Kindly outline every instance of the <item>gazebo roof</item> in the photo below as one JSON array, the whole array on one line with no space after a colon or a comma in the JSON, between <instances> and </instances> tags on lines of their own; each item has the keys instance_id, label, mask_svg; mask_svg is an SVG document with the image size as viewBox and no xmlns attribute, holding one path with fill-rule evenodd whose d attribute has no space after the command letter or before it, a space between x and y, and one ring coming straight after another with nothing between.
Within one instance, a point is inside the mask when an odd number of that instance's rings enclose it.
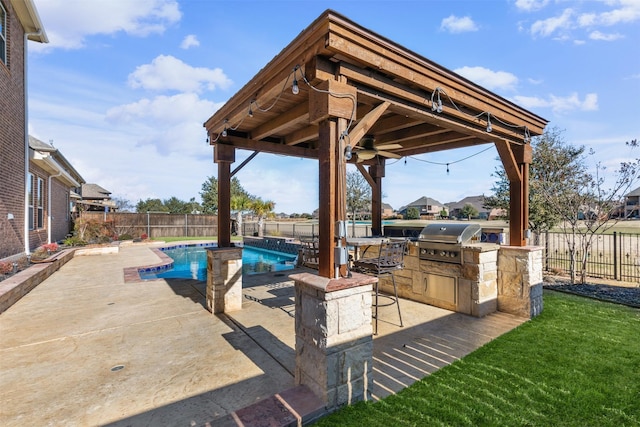
<instances>
[{"instance_id":1,"label":"gazebo roof","mask_svg":"<svg viewBox=\"0 0 640 427\"><path fill-rule=\"evenodd\" d=\"M357 24L332 10L327 10L321 15L262 69L238 92L205 123L211 144L232 145L236 148L318 159L318 123L329 116L348 119L347 137L355 150L365 135L377 145L397 144L384 150L399 157L495 142L504 163L504 148L511 145L524 145L530 137L541 134L547 121L453 72ZM299 94L291 93L294 80L298 82ZM367 163L375 163L375 159L368 159ZM492 129L487 131L489 121Z\"/></svg>"},{"instance_id":2,"label":"gazebo roof","mask_svg":"<svg viewBox=\"0 0 640 427\"><path fill-rule=\"evenodd\" d=\"M333 278L336 270L345 275L345 232L340 223L346 219L346 162L353 162L372 188L372 234L381 234L382 179L385 175L385 157L393 158L490 143L494 143L510 182L510 243L515 246L525 246L528 223L528 176L532 153L528 138L542 133L547 121L451 71L353 22L332 10L327 10L276 56L205 123L210 144L214 146L214 160L218 165L218 204L219 208L218 243L220 247L230 246L230 180L234 173L245 165L259 152L318 159L319 205L319 275ZM229 167L235 160L235 149L255 151L232 172Z\"/></svg>"}]
</instances>

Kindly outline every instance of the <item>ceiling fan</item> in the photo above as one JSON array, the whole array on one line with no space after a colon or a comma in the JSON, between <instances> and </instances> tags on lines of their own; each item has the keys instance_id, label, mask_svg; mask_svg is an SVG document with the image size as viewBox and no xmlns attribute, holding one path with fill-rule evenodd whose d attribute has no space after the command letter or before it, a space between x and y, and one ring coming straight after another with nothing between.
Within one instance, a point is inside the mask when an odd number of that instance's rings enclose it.
<instances>
[{"instance_id":1,"label":"ceiling fan","mask_svg":"<svg viewBox=\"0 0 640 427\"><path fill-rule=\"evenodd\" d=\"M354 147L354 151L358 157L357 162L373 159L377 155L384 157L398 159L403 156L384 150L397 149L402 148L402 145L398 144L383 144L376 146L374 144L374 138L366 135L360 142L359 144Z\"/></svg>"}]
</instances>

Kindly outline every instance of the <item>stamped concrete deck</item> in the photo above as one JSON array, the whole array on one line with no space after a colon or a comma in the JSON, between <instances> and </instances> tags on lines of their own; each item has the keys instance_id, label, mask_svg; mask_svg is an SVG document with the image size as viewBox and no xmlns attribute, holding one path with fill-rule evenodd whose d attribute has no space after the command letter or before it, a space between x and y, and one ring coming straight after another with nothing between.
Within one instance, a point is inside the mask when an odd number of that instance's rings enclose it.
<instances>
[{"instance_id":1,"label":"stamped concrete deck","mask_svg":"<svg viewBox=\"0 0 640 427\"><path fill-rule=\"evenodd\" d=\"M77 256L1 315L0 322L0 426L45 425L86 426L95 425L130 426L180 425L191 426L227 424L233 412L292 388L295 363L294 349L293 284L286 273L272 273L245 277L243 309L226 316L214 316L205 309L204 283L190 280L155 280L139 283L124 283L124 268L157 263L158 259L148 246L120 247L119 253L96 256ZM374 339L374 399L394 393L522 323L523 319L500 313L479 319L424 305L402 300L401 304L405 327L399 329L394 306L380 312L379 334Z\"/></svg>"}]
</instances>

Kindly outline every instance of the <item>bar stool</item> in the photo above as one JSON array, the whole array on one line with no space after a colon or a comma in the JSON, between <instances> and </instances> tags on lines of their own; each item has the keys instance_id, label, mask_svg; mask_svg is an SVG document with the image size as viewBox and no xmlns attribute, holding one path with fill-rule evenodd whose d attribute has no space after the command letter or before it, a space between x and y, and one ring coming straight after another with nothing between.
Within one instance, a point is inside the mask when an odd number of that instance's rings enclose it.
<instances>
[{"instance_id":1,"label":"bar stool","mask_svg":"<svg viewBox=\"0 0 640 427\"><path fill-rule=\"evenodd\" d=\"M377 334L378 328L378 307L390 306L396 303L401 328L403 325L399 303L397 288L394 275L395 271L403 269L404 265L403 261L407 243L407 240L392 240L380 244L377 256L366 257L366 253L370 248L367 249L358 260L354 261L353 270L365 274L378 277L379 278L384 275L390 275L392 280L394 295L382 295L382 297L389 298L391 302L383 304L379 303L379 283L376 281L374 292L374 301L373 305L374 309L375 329L374 334Z\"/></svg>"}]
</instances>

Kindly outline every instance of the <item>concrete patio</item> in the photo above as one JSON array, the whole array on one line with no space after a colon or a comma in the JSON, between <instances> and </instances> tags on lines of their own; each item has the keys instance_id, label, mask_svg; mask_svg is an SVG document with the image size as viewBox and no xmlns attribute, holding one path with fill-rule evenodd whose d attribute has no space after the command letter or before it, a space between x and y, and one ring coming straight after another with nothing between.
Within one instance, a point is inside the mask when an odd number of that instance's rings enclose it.
<instances>
[{"instance_id":1,"label":"concrete patio","mask_svg":"<svg viewBox=\"0 0 640 427\"><path fill-rule=\"evenodd\" d=\"M294 386L294 284L288 277L291 272L244 276L243 309L226 315L213 315L205 309L205 283L183 279L154 280L143 282L125 282L123 268L157 263L158 259L148 245L122 246L118 253L95 256L77 256L0 316L0 426L42 425L86 426L91 425L135 426L160 425L228 425L232 413ZM404 328L399 328L395 306L380 310L379 335L374 337L374 399L384 398L463 356L526 320L500 312L477 318L401 299Z\"/></svg>"}]
</instances>

